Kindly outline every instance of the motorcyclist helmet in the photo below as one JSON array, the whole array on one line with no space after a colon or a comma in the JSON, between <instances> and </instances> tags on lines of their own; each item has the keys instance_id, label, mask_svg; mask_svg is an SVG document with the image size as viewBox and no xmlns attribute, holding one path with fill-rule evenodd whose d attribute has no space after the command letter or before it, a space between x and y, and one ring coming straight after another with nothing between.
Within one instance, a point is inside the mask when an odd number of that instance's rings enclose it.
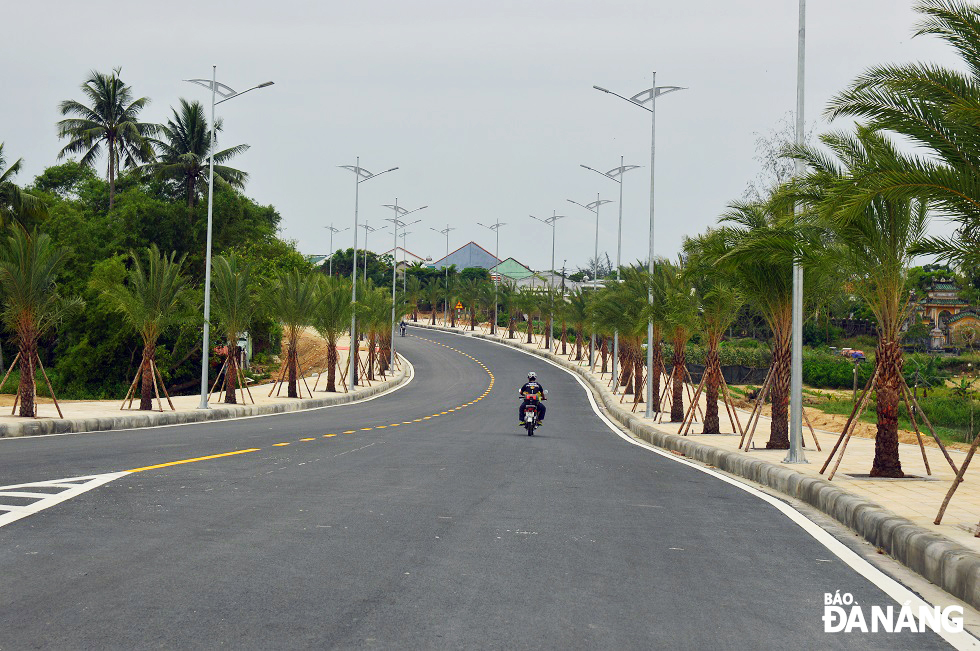
<instances>
[{"instance_id":1,"label":"motorcyclist helmet","mask_svg":"<svg viewBox=\"0 0 980 651\"><path fill-rule=\"evenodd\" d=\"M535 381L536 379L536 374L532 371L527 374L527 377L529 381Z\"/></svg>"}]
</instances>

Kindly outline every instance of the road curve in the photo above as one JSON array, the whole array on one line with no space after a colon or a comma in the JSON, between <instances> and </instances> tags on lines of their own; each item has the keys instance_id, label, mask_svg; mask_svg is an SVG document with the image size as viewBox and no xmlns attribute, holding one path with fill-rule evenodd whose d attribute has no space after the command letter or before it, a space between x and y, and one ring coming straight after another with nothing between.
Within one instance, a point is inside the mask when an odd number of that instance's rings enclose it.
<instances>
[{"instance_id":1,"label":"road curve","mask_svg":"<svg viewBox=\"0 0 980 651\"><path fill-rule=\"evenodd\" d=\"M245 450L249 452L129 473L0 529L0 648L479 648L756 649L777 647L883 649L947 648L936 634L823 633L824 593L849 592L865 607L896 605L776 509L728 483L624 442L598 419L575 378L523 353L476 339L416 329L398 342L417 373L409 386L371 402L267 417L151 429L0 441L0 484L8 485L110 473ZM516 426L516 390L532 367L550 392L547 425L532 439Z\"/></svg>"}]
</instances>

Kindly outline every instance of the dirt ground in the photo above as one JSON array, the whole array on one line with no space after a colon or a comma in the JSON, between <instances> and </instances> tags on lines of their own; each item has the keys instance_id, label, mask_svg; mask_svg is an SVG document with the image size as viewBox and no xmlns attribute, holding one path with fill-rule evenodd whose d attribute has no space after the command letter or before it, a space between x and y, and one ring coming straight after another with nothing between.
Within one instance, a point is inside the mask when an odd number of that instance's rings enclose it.
<instances>
[{"instance_id":1,"label":"dirt ground","mask_svg":"<svg viewBox=\"0 0 980 651\"><path fill-rule=\"evenodd\" d=\"M847 415L829 414L825 413L814 407L810 406L805 409L806 415L814 428L832 432L842 432L847 420ZM854 435L862 438L875 439L877 429L875 424L859 421L855 426ZM898 437L901 443L917 444L915 432L910 430L899 429ZM946 447L965 451L969 450L970 445L965 443L943 442ZM923 433L923 442L926 447L939 448L926 429ZM751 402L734 395L737 405L741 408L751 411L753 406ZM851 398L852 393L848 391L822 390L820 393L833 394L839 397ZM762 414L767 417L771 416L771 405L764 405ZM747 387L737 387L743 390Z\"/></svg>"}]
</instances>

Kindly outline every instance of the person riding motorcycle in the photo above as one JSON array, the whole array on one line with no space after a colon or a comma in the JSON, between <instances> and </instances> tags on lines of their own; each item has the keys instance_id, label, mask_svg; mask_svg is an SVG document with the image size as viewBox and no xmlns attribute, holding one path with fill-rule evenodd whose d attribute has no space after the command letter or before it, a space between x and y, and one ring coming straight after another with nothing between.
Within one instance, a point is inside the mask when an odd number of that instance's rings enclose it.
<instances>
[{"instance_id":1,"label":"person riding motorcycle","mask_svg":"<svg viewBox=\"0 0 980 651\"><path fill-rule=\"evenodd\" d=\"M519 397L523 398L518 412L519 421L519 425L523 427L523 416L525 405L532 404L536 406L538 414L538 424L542 426L545 416L546 408L542 401L547 399L544 393L544 388L536 379L536 374L530 371L527 375L528 381L519 389ZM536 395L538 400L532 401L528 400L527 394Z\"/></svg>"}]
</instances>

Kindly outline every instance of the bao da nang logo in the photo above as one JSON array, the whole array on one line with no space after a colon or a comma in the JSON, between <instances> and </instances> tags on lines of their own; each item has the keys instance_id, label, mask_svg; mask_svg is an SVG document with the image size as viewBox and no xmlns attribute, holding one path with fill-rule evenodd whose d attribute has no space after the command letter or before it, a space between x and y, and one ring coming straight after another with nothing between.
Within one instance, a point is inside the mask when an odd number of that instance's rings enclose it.
<instances>
[{"instance_id":1,"label":"bao da nang logo","mask_svg":"<svg viewBox=\"0 0 980 651\"><path fill-rule=\"evenodd\" d=\"M851 593L824 593L824 632L835 633L841 632L886 633L912 632L921 633L928 631L958 633L963 631L963 607L954 605L943 608L923 604L914 608L909 600L900 606L873 606L867 611L855 601Z\"/></svg>"}]
</instances>

